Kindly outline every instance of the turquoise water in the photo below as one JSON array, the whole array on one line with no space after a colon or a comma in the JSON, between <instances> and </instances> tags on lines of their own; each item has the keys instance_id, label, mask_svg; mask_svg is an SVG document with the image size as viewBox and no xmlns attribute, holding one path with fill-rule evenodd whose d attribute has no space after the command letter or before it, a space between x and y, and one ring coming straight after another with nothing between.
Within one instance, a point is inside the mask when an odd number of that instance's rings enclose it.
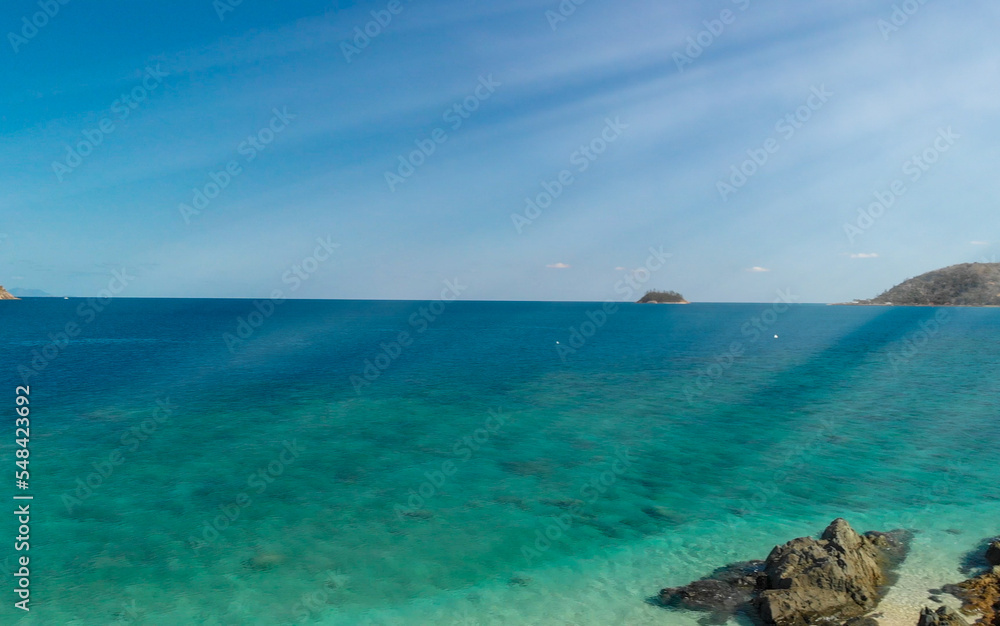
<instances>
[{"instance_id":1,"label":"turquoise water","mask_svg":"<svg viewBox=\"0 0 1000 626\"><path fill-rule=\"evenodd\" d=\"M284 302L231 351L224 337L255 310L253 301L115 300L93 316L84 301L35 299L0 305L0 355L9 402L37 351L31 384L32 617L3 605L4 624L694 624L700 616L663 610L643 601L664 586L682 584L730 561L763 557L775 543L816 532L840 515L862 530L907 527L919 532L904 580L957 582L961 556L1000 530L997 473L1000 310L747 305L623 306L603 320L595 304L490 303ZM62 348L48 344L69 321L82 326L79 335ZM13 428L0 443L3 464L13 465Z\"/></svg>"}]
</instances>

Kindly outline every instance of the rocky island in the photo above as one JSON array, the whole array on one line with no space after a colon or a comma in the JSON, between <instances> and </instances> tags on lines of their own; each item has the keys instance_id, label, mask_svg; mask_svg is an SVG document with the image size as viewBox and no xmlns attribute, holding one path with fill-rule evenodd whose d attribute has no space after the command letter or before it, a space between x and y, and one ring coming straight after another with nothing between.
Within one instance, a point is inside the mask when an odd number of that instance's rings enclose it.
<instances>
[{"instance_id":1,"label":"rocky island","mask_svg":"<svg viewBox=\"0 0 1000 626\"><path fill-rule=\"evenodd\" d=\"M929 272L907 280L872 299L843 304L851 305L900 306L1000 306L1000 263L964 263Z\"/></svg>"},{"instance_id":2,"label":"rocky island","mask_svg":"<svg viewBox=\"0 0 1000 626\"><path fill-rule=\"evenodd\" d=\"M16 300L20 299L11 294L2 286L0 286L0 300Z\"/></svg>"},{"instance_id":3,"label":"rocky island","mask_svg":"<svg viewBox=\"0 0 1000 626\"><path fill-rule=\"evenodd\" d=\"M690 304L680 293L673 291L655 291L651 290L646 292L644 296L638 300L638 303L669 304Z\"/></svg>"}]
</instances>

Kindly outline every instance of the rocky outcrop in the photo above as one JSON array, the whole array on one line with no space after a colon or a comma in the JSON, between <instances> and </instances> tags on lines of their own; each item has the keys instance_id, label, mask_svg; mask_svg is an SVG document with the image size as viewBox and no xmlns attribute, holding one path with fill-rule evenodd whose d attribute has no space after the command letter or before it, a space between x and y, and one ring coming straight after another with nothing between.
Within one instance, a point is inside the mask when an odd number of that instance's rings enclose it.
<instances>
[{"instance_id":1,"label":"rocky outcrop","mask_svg":"<svg viewBox=\"0 0 1000 626\"><path fill-rule=\"evenodd\" d=\"M945 607L939 607L936 611L926 607L922 609L917 626L968 626L968 622L952 609Z\"/></svg>"},{"instance_id":2,"label":"rocky outcrop","mask_svg":"<svg viewBox=\"0 0 1000 626\"><path fill-rule=\"evenodd\" d=\"M0 300L16 300L20 299L11 294L5 289L0 285Z\"/></svg>"},{"instance_id":3,"label":"rocky outcrop","mask_svg":"<svg viewBox=\"0 0 1000 626\"><path fill-rule=\"evenodd\" d=\"M990 544L986 552L985 557L988 563L992 566L1000 566L1000 540L996 540Z\"/></svg>"},{"instance_id":4,"label":"rocky outcrop","mask_svg":"<svg viewBox=\"0 0 1000 626\"><path fill-rule=\"evenodd\" d=\"M766 576L764 569L765 561L751 561L729 565L718 570L708 577L691 583L683 587L661 589L659 596L661 605L713 613L719 622L723 623L733 615L747 612L755 595L766 586Z\"/></svg>"},{"instance_id":5,"label":"rocky outcrop","mask_svg":"<svg viewBox=\"0 0 1000 626\"><path fill-rule=\"evenodd\" d=\"M800 538L774 548L766 560L737 564L684 587L661 590L659 598L662 605L714 612L721 616L745 613L755 616L770 626L810 626L826 624L839 626L846 623L864 623L856 620L874 609L891 579L891 571L905 558L909 536L902 532L857 534L844 519L837 519L825 530L820 539Z\"/></svg>"},{"instance_id":6,"label":"rocky outcrop","mask_svg":"<svg viewBox=\"0 0 1000 626\"><path fill-rule=\"evenodd\" d=\"M765 568L769 587L756 599L756 605L764 623L782 626L805 626L819 623L823 620L844 620L863 615L876 607L880 599L880 590L888 581L888 559L877 544L888 540L884 534L876 538L859 536L844 519L837 519L827 528L820 539L801 538L775 548L768 557Z\"/></svg>"},{"instance_id":7,"label":"rocky outcrop","mask_svg":"<svg viewBox=\"0 0 1000 626\"><path fill-rule=\"evenodd\" d=\"M947 587L946 589L963 601L962 611L967 614L982 614L981 618L974 623L985 626L1000 626L1000 566L995 566L988 572L959 584Z\"/></svg>"}]
</instances>

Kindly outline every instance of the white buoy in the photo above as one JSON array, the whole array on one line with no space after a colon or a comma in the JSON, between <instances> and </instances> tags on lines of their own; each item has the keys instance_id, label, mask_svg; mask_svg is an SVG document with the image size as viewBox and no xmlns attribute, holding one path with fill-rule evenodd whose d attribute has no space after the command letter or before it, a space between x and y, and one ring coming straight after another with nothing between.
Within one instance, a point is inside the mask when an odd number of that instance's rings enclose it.
<instances>
[{"instance_id":1,"label":"white buoy","mask_svg":"<svg viewBox=\"0 0 1000 626\"><path fill-rule=\"evenodd\" d=\"M779 337L776 333L774 336L775 339L778 339Z\"/></svg>"}]
</instances>

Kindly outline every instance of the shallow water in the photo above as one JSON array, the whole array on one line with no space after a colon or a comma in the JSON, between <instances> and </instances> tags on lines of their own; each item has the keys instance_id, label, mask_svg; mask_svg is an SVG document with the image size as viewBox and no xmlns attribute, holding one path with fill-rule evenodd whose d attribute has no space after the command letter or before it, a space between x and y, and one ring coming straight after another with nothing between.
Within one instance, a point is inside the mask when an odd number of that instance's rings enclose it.
<instances>
[{"instance_id":1,"label":"shallow water","mask_svg":"<svg viewBox=\"0 0 1000 626\"><path fill-rule=\"evenodd\" d=\"M598 327L600 304L451 303L421 318L427 303L286 301L230 351L224 338L255 310L253 301L115 300L91 321L77 312L82 300L33 299L0 306L0 354L10 394L33 358L68 321L82 325L79 337L37 361L32 375L32 601L31 624L695 624L700 615L665 610L644 602L664 586L683 584L729 562L764 557L774 544L818 532L835 517L844 516L859 530L906 527L919 532L892 602L915 615L925 581L955 582L963 554L1000 530L1000 491L996 479L1000 309L877 308L800 305L776 313L770 305L621 306ZM5 464L13 453L12 437L0 442ZM580 346L570 328L590 335Z\"/></svg>"}]
</instances>

